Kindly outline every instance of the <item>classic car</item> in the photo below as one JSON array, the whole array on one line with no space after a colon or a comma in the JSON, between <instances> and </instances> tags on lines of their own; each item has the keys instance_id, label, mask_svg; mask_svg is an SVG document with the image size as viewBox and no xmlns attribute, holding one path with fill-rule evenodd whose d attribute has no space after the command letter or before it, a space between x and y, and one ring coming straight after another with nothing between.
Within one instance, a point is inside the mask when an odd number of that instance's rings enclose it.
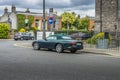
<instances>
[{"instance_id":1,"label":"classic car","mask_svg":"<svg viewBox=\"0 0 120 80\"><path fill-rule=\"evenodd\" d=\"M65 50L69 50L70 52L74 53L78 50L84 49L83 48L83 43L77 40L72 39L70 36L60 35L52 35L48 37L44 40L37 40L32 42L33 49L36 50L40 50L42 48L46 48L50 50L54 49L55 50L57 51L55 52L61 53Z\"/></svg>"}]
</instances>

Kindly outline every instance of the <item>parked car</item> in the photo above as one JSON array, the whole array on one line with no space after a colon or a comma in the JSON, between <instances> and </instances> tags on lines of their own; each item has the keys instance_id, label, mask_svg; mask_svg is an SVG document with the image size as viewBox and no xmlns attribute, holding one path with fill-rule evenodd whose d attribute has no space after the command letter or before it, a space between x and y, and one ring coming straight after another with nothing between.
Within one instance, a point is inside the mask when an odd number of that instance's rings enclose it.
<instances>
[{"instance_id":1,"label":"parked car","mask_svg":"<svg viewBox=\"0 0 120 80\"><path fill-rule=\"evenodd\" d=\"M34 36L31 35L31 33L21 32L17 32L19 33L15 33L14 38L14 40L34 40Z\"/></svg>"},{"instance_id":2,"label":"parked car","mask_svg":"<svg viewBox=\"0 0 120 80\"><path fill-rule=\"evenodd\" d=\"M76 33L71 35L72 38L74 39L78 39L85 40L92 37L92 35L87 33L83 33L79 32L81 33Z\"/></svg>"},{"instance_id":3,"label":"parked car","mask_svg":"<svg viewBox=\"0 0 120 80\"><path fill-rule=\"evenodd\" d=\"M65 50L69 50L70 52L74 53L78 50L84 49L83 48L83 43L77 40L73 40L70 36L60 35L52 35L48 37L44 40L39 40L33 41L32 45L34 50L38 50L42 48L46 48L51 50L54 49L57 51L55 52L61 53Z\"/></svg>"}]
</instances>

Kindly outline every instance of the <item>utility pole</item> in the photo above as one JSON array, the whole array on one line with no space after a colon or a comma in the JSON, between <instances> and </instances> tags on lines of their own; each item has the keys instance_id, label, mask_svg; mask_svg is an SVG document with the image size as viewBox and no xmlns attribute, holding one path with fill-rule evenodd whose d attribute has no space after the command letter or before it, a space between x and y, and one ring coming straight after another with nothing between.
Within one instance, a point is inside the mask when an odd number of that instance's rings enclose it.
<instances>
[{"instance_id":1,"label":"utility pole","mask_svg":"<svg viewBox=\"0 0 120 80\"><path fill-rule=\"evenodd\" d=\"M46 37L45 26L46 21L45 16L45 0L43 0L43 39L47 38Z\"/></svg>"}]
</instances>

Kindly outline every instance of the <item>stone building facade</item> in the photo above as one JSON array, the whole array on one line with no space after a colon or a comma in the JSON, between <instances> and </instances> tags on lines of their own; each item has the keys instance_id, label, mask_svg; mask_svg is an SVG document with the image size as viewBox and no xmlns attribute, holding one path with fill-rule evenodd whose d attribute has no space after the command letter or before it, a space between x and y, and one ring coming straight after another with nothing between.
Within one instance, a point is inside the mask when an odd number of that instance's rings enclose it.
<instances>
[{"instance_id":1,"label":"stone building facade","mask_svg":"<svg viewBox=\"0 0 120 80\"><path fill-rule=\"evenodd\" d=\"M4 13L0 18L0 23L5 22L10 24L11 25L11 29L14 30L14 29L18 29L18 22L17 15L20 14L25 15L26 17L27 20L27 16L32 15L33 17L34 15L34 20L32 24L32 27L38 27L39 30L43 30L43 20L42 22L43 18L43 14L41 13L39 13L31 12L28 7L26 10L27 11L17 11L15 6L13 5L12 4L11 11L12 12L8 12L7 6L6 8L5 6ZM61 17L56 14L52 14L55 16L53 16L55 21L54 25L53 30L61 30ZM46 30L50 31L48 30L50 30L50 25L48 21L49 19L49 14L47 13L45 14L46 22ZM26 23L26 22L24 19L25 23Z\"/></svg>"},{"instance_id":2,"label":"stone building facade","mask_svg":"<svg viewBox=\"0 0 120 80\"><path fill-rule=\"evenodd\" d=\"M118 31L119 33L120 29L120 0L96 0L95 5L96 3L95 10L96 13L95 18L95 29L93 29L97 32L111 32Z\"/></svg>"}]
</instances>

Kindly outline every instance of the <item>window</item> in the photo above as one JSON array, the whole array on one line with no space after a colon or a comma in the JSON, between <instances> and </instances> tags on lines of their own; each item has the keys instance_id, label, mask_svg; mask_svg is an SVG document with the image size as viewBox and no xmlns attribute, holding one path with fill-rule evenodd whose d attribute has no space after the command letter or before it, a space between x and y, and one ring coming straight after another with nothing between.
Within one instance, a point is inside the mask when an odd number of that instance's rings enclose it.
<instances>
[{"instance_id":1,"label":"window","mask_svg":"<svg viewBox=\"0 0 120 80\"><path fill-rule=\"evenodd\" d=\"M39 20L36 20L35 22L35 26L38 27L39 27Z\"/></svg>"},{"instance_id":2,"label":"window","mask_svg":"<svg viewBox=\"0 0 120 80\"><path fill-rule=\"evenodd\" d=\"M71 40L72 38L68 36L62 36L62 39L67 40Z\"/></svg>"},{"instance_id":3,"label":"window","mask_svg":"<svg viewBox=\"0 0 120 80\"><path fill-rule=\"evenodd\" d=\"M51 37L47 37L47 40L56 40L58 39L54 36L49 36Z\"/></svg>"}]
</instances>

